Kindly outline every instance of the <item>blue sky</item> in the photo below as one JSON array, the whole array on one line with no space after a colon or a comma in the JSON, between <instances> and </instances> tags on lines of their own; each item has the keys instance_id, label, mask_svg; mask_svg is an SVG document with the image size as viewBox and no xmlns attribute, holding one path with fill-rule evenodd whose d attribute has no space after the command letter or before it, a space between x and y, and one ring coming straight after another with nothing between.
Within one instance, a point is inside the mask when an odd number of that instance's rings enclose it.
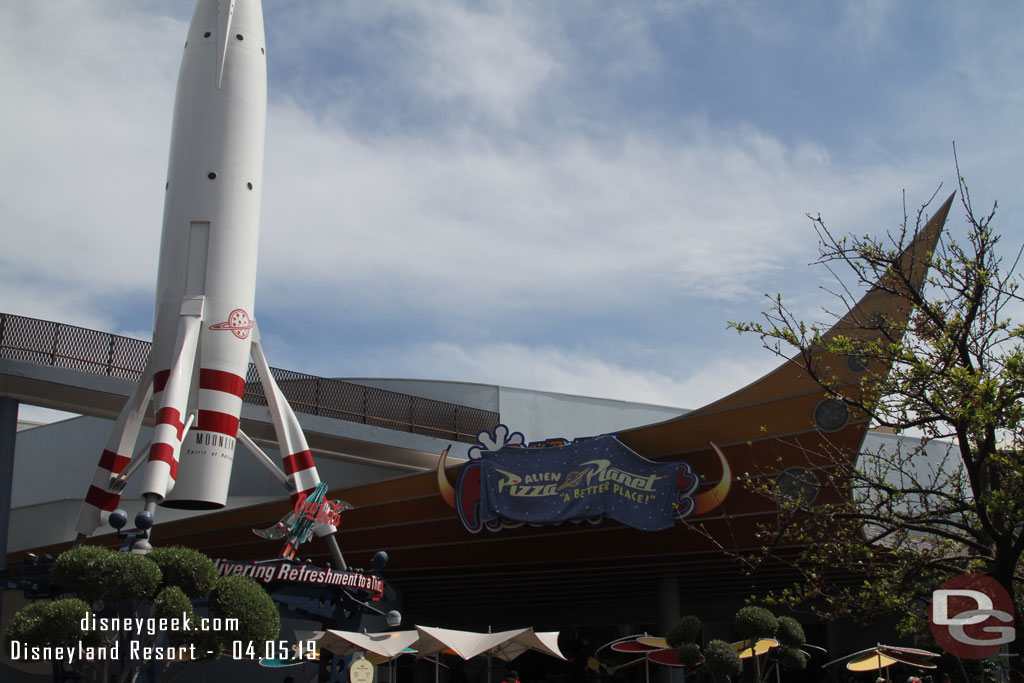
<instances>
[{"instance_id":1,"label":"blue sky","mask_svg":"<svg viewBox=\"0 0 1024 683\"><path fill-rule=\"evenodd\" d=\"M420 377L492 383L696 408L751 381L778 362L756 339L727 330L728 321L757 320L767 293L781 292L802 317L822 320L830 275L812 262L818 242L805 213L821 214L835 231L879 235L901 222L903 192L912 211L942 184L942 195L955 190L954 140L977 206L998 202L1007 255L1020 246L1024 47L1024 9L1013 3L897 2L364 2L266 1L269 105L256 314L272 366L329 376ZM5 247L0 253L0 311L149 337L173 91L191 3L0 0L0 79L6 91L0 113L0 205ZM962 235L964 211L956 206L948 230Z\"/></svg>"}]
</instances>

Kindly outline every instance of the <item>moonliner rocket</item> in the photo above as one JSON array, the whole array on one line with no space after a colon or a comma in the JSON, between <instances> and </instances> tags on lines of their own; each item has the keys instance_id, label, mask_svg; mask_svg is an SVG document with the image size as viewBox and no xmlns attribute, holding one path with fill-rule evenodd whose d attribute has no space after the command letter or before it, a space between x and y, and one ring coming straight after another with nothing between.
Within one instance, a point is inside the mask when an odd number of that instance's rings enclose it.
<instances>
[{"instance_id":1,"label":"moonliner rocket","mask_svg":"<svg viewBox=\"0 0 1024 683\"><path fill-rule=\"evenodd\" d=\"M269 372L253 317L266 113L267 75L263 19L260 0L198 0L187 36L175 97L155 304L153 346L141 381L117 420L90 486L77 525L79 540L93 533L117 506L127 478L142 468L142 494L146 505L135 519L140 529L148 529L156 505L189 509L215 509L225 506L236 440L241 440L291 491L293 501L317 488L319 477L298 421ZM239 418L250 356L262 382L283 457L283 472L239 430ZM154 402L155 424L152 442L132 459L132 452L151 395ZM313 532L326 537L336 566L346 566L333 536L335 526L320 523ZM141 539L134 551L145 552L149 543Z\"/></svg>"}]
</instances>

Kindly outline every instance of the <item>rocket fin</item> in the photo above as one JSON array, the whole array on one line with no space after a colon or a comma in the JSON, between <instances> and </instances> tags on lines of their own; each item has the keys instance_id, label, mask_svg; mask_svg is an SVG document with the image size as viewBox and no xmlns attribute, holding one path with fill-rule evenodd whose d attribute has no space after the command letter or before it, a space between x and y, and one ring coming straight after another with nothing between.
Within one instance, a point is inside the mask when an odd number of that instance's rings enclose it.
<instances>
[{"instance_id":1,"label":"rocket fin","mask_svg":"<svg viewBox=\"0 0 1024 683\"><path fill-rule=\"evenodd\" d=\"M309 495L320 483L320 478L301 427L295 414L273 377L262 350L255 321L253 321L255 335L251 347L252 358L262 385L282 456L283 469L291 481L291 502L294 507L301 495ZM325 537L335 563L343 570L346 566L336 540L333 535L337 530L333 524L317 523L312 530L319 537Z\"/></svg>"},{"instance_id":2,"label":"rocket fin","mask_svg":"<svg viewBox=\"0 0 1024 683\"><path fill-rule=\"evenodd\" d=\"M110 513L117 508L120 501L120 490L111 486L112 480L122 473L132 458L131 454L153 390L153 370L147 365L138 384L119 414L100 459L92 482L85 497L76 526L77 533L86 536L93 534L97 528L106 524Z\"/></svg>"},{"instance_id":3,"label":"rocket fin","mask_svg":"<svg viewBox=\"0 0 1024 683\"><path fill-rule=\"evenodd\" d=\"M183 302L172 364L156 408L154 432L142 483L142 493L145 497L156 496L161 502L173 487L176 478L181 444L185 430L183 417L186 413L190 386L192 382L198 342L203 316L203 297L189 298Z\"/></svg>"},{"instance_id":4,"label":"rocket fin","mask_svg":"<svg viewBox=\"0 0 1024 683\"><path fill-rule=\"evenodd\" d=\"M254 339L252 346L252 357L263 387L282 456L283 468L292 483L291 500L296 503L300 494L310 495L320 482L319 476L311 455L303 432L294 413L270 372L259 341ZM333 527L324 534L335 532Z\"/></svg>"}]
</instances>

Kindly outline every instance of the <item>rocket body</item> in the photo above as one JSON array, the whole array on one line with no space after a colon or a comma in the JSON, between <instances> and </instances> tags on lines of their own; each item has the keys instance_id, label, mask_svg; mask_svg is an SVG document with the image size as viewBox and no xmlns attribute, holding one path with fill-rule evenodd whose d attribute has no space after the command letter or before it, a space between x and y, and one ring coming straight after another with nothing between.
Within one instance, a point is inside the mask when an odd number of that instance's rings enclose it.
<instances>
[{"instance_id":1,"label":"rocket body","mask_svg":"<svg viewBox=\"0 0 1024 683\"><path fill-rule=\"evenodd\" d=\"M224 506L251 346L266 113L266 60L262 11L258 0L199 0L189 29L176 91L166 189L154 319L154 342L150 364L154 372L154 401L157 409L156 428L141 491L158 495L169 506L202 508ZM189 315L201 318L194 350L178 347L179 328ZM198 409L193 427L184 442L181 431L186 413ZM176 371L187 376L171 376Z\"/></svg>"},{"instance_id":2,"label":"rocket body","mask_svg":"<svg viewBox=\"0 0 1024 683\"><path fill-rule=\"evenodd\" d=\"M319 486L319 477L299 422L273 378L258 341L253 318L266 113L267 77L263 20L260 0L198 0L186 41L175 98L156 291L153 344L146 371L115 424L88 491L76 526L80 537L91 535L117 506L127 478L144 462L141 491L148 516L156 504L187 509L213 509L225 506L250 358L255 362L282 455L283 473L293 503ZM132 450L151 395L156 419L149 451L132 457ZM318 523L313 531L326 537L336 564L345 566L330 523Z\"/></svg>"},{"instance_id":3,"label":"rocket body","mask_svg":"<svg viewBox=\"0 0 1024 683\"><path fill-rule=\"evenodd\" d=\"M142 496L170 506L198 509L223 507L226 499L253 334L253 318L266 112L266 56L262 10L259 0L198 0L186 39L175 98L156 291L153 344L147 370L114 427L85 498L77 526L78 533L88 535L105 522L120 500L120 488L112 480L126 471L142 419L152 394L156 423L149 451L135 457L144 458ZM185 433L189 415L194 417L191 430Z\"/></svg>"}]
</instances>

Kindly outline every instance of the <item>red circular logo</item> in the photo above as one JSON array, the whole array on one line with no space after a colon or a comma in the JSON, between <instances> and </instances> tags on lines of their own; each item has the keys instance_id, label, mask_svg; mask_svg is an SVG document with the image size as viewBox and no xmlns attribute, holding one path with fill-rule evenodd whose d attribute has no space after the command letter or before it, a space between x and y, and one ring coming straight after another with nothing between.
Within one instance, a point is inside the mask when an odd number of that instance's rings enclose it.
<instances>
[{"instance_id":1,"label":"red circular logo","mask_svg":"<svg viewBox=\"0 0 1024 683\"><path fill-rule=\"evenodd\" d=\"M1005 589L991 577L978 574L961 574L950 579L932 594L930 621L930 629L938 644L949 653L962 658L973 659L985 658L999 651L1001 647L1015 639L1013 601Z\"/></svg>"},{"instance_id":2,"label":"red circular logo","mask_svg":"<svg viewBox=\"0 0 1024 683\"><path fill-rule=\"evenodd\" d=\"M215 324L209 327L210 330L229 330L239 339L247 339L253 326L253 322L247 313L244 309L235 309L230 314L227 321Z\"/></svg>"}]
</instances>

